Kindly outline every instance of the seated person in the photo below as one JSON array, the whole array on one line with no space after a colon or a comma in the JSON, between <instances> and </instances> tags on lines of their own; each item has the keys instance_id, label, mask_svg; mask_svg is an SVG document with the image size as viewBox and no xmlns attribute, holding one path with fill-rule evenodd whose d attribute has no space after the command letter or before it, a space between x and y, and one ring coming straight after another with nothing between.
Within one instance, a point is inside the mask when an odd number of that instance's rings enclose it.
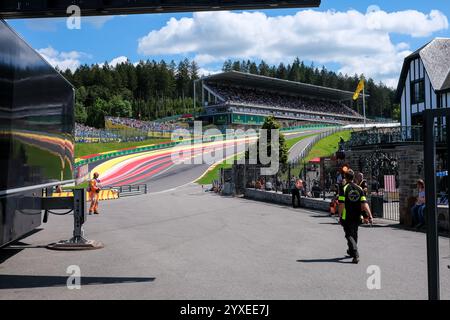
<instances>
[{"instance_id":1,"label":"seated person","mask_svg":"<svg viewBox=\"0 0 450 320\"><path fill-rule=\"evenodd\" d=\"M418 195L415 205L411 208L411 212L413 224L416 228L419 228L425 224L425 190L424 181L420 179L417 181Z\"/></svg>"}]
</instances>

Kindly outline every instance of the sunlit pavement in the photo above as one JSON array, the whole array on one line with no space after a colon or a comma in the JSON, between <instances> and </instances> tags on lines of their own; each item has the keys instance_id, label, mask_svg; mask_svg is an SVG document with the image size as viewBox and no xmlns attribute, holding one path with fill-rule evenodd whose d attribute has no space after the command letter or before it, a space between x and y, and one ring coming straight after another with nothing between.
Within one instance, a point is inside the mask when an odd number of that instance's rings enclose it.
<instances>
[{"instance_id":1,"label":"sunlit pavement","mask_svg":"<svg viewBox=\"0 0 450 320\"><path fill-rule=\"evenodd\" d=\"M72 216L50 216L50 220L43 230L28 237L14 247L1 251L0 278L0 299L311 299L427 299L426 247L425 234L402 230L386 224L360 230L361 261L358 265L350 264L350 259L345 258L346 244L341 227L332 219L323 214L237 198L222 197L206 192L198 185L188 185L172 191L102 203L100 216L89 216L85 228L87 237L104 242L105 248L96 251L74 252L50 251L40 246L71 236ZM441 289L443 298L450 299L449 239L441 238ZM66 272L70 265L80 266L81 275L81 289L68 289L66 285L69 276ZM381 289L368 290L368 266L378 266L381 273Z\"/></svg>"}]
</instances>

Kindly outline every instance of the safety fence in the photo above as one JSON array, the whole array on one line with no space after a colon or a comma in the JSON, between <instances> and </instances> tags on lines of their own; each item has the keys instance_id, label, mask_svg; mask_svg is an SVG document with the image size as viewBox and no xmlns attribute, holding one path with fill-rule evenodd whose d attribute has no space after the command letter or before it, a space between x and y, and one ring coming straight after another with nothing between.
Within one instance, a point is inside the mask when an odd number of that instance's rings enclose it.
<instances>
[{"instance_id":1,"label":"safety fence","mask_svg":"<svg viewBox=\"0 0 450 320\"><path fill-rule=\"evenodd\" d=\"M148 192L148 186L145 184L139 184L135 185L126 185L115 187L110 187L118 193L120 198L145 194L149 193Z\"/></svg>"},{"instance_id":2,"label":"safety fence","mask_svg":"<svg viewBox=\"0 0 450 320\"><path fill-rule=\"evenodd\" d=\"M148 192L148 186L145 184L138 184L136 185L110 186L106 186L102 188L98 194L99 201L112 200L121 198L126 197L147 194ZM73 191L68 190L64 190L61 192L56 192L54 188L53 190L44 192L50 197L73 197ZM86 199L90 199L89 192L86 192Z\"/></svg>"}]
</instances>

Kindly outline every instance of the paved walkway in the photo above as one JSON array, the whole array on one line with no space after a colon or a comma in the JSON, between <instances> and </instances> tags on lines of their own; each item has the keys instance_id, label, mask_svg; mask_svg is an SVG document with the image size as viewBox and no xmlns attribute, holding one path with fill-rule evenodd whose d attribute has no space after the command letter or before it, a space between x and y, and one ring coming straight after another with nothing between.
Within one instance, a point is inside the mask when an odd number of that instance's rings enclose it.
<instances>
[{"instance_id":1,"label":"paved walkway","mask_svg":"<svg viewBox=\"0 0 450 320\"><path fill-rule=\"evenodd\" d=\"M174 191L102 203L102 215L90 216L86 225L87 237L105 242L105 249L85 252L54 252L41 247L51 242L71 236L72 216L50 216L49 224L17 245L0 252L0 299L311 299L427 299L425 234L402 230L389 225L382 225L372 228L362 228L360 235L361 263L357 265L349 264L350 260L344 258L346 248L342 230L333 219L319 213L236 198L225 198L205 192L198 185L190 185ZM444 237L441 241L442 298L450 299L449 240ZM66 268L71 265L81 266L82 290L66 289ZM372 264L381 268L381 290L367 290L367 269Z\"/></svg>"}]
</instances>

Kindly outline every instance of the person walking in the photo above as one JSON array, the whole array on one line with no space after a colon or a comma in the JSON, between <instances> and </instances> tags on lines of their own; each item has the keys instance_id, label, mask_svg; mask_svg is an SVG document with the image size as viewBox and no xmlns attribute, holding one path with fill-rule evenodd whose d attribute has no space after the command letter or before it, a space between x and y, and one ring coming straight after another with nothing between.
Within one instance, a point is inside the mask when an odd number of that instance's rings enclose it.
<instances>
[{"instance_id":1,"label":"person walking","mask_svg":"<svg viewBox=\"0 0 450 320\"><path fill-rule=\"evenodd\" d=\"M99 175L96 171L93 175L93 177L89 182L89 189L88 187L89 197L91 202L89 210L89 214L99 214L98 209L99 197L100 189L101 191L100 184Z\"/></svg>"},{"instance_id":2,"label":"person walking","mask_svg":"<svg viewBox=\"0 0 450 320\"><path fill-rule=\"evenodd\" d=\"M358 229L361 222L361 212L364 211L367 217L368 222L372 223L373 219L370 209L367 202L365 193L354 181L354 174L353 170L349 169L344 173L344 178L347 184L342 188L340 188L339 201L339 218L340 223L343 227L348 247L347 254L354 259L351 261L356 264L359 262L359 254L357 245L358 239Z\"/></svg>"}]
</instances>

